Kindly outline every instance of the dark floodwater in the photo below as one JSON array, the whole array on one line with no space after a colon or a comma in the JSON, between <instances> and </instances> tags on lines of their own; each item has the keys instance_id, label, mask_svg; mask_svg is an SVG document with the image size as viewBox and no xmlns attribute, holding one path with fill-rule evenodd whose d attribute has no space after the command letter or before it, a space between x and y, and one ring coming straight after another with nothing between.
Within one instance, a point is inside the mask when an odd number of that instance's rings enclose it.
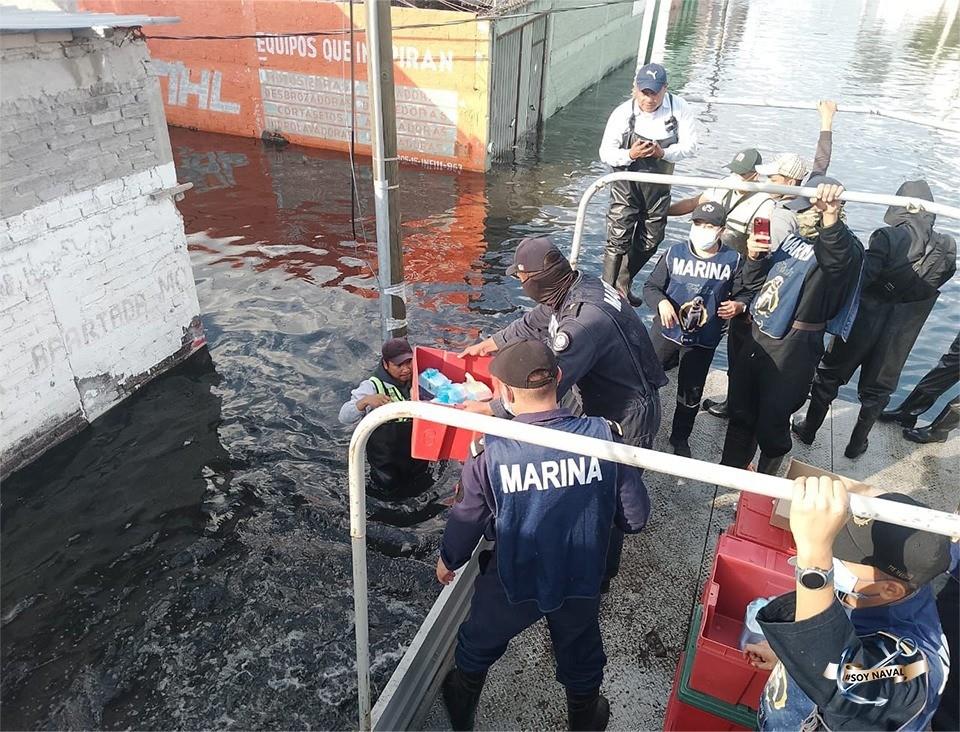
<instances>
[{"instance_id":1,"label":"dark floodwater","mask_svg":"<svg viewBox=\"0 0 960 732\"><path fill-rule=\"evenodd\" d=\"M350 225L349 166L339 155L180 130L170 130L180 179L196 185L181 204L211 352L158 379L84 432L4 483L2 495L2 727L7 728L344 728L354 723L352 596L347 536L345 456L349 434L336 422L337 407L377 359L378 313L369 261L375 258L369 170L361 167L362 230L355 241ZM938 2L687 2L676 11L667 42L673 86L688 92L808 100L820 97L956 118L960 92L960 23L945 35L946 12ZM568 247L576 204L588 182L605 172L594 156L607 113L629 89L630 64L594 86L547 123L540 139L485 176L404 169L402 201L412 336L418 343L457 346L508 321L523 305L517 285L502 275L517 238L548 232ZM446 475L433 492L372 524L371 592L376 684L383 682L434 597L433 562L443 517L435 514L453 476ZM832 171L851 188L891 192L906 178L927 176L938 198L958 206L958 136L888 121L840 114ZM791 149L810 157L817 133L816 113L722 107L699 110L705 133L700 156L683 170L711 175L741 146L756 145L766 154ZM902 396L957 333L959 285L947 288L903 374ZM599 269L604 202L596 202L589 221L584 268ZM879 222L881 210L850 206L851 224L864 235ZM676 221L668 234L681 236L686 225ZM943 226L960 235L955 221Z\"/></svg>"}]
</instances>

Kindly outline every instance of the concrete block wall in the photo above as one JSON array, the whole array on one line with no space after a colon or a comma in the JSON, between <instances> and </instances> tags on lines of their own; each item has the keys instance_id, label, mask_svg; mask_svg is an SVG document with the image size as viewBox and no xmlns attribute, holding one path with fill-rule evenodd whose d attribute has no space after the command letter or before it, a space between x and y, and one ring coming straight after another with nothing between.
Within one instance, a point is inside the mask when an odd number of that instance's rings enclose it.
<instances>
[{"instance_id":1,"label":"concrete block wall","mask_svg":"<svg viewBox=\"0 0 960 732\"><path fill-rule=\"evenodd\" d=\"M145 44L120 30L106 33L60 31L0 35L0 331L0 362L5 366L0 388L0 475L8 474L107 411L151 377L186 357L204 343L198 304L181 217L172 198L164 192L177 184L157 80L151 72Z\"/></svg>"}]
</instances>

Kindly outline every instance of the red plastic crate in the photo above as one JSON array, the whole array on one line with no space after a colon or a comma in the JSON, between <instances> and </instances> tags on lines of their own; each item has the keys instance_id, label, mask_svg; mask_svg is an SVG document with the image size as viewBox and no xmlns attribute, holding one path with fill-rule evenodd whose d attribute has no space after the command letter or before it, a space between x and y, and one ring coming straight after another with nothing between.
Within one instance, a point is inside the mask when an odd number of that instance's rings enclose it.
<instances>
[{"instance_id":1,"label":"red plastic crate","mask_svg":"<svg viewBox=\"0 0 960 732\"><path fill-rule=\"evenodd\" d=\"M741 491L738 503L732 534L739 538L757 543L791 555L796 554L796 547L790 531L771 525L770 521L773 511L775 499L760 495Z\"/></svg>"},{"instance_id":2,"label":"red plastic crate","mask_svg":"<svg viewBox=\"0 0 960 732\"><path fill-rule=\"evenodd\" d=\"M683 702L679 699L678 692L681 673L685 660L685 654L681 653L677 666L671 692L663 721L663 731L670 732L750 732L750 728L744 727Z\"/></svg>"},{"instance_id":3,"label":"red plastic crate","mask_svg":"<svg viewBox=\"0 0 960 732\"><path fill-rule=\"evenodd\" d=\"M414 418L412 428L411 455L415 458L432 461L448 459L465 461L469 453L469 444L478 436L475 432ZM465 375L468 371L476 380L484 383L496 392L489 369L492 357L469 357L461 360L455 353L433 348L417 346L414 350L411 396L413 400L420 400L419 375L424 369L435 368L455 382L462 383L465 379Z\"/></svg>"},{"instance_id":4,"label":"red plastic crate","mask_svg":"<svg viewBox=\"0 0 960 732\"><path fill-rule=\"evenodd\" d=\"M721 534L710 577L704 589L704 613L696 643L695 663L690 679L690 687L731 704L742 704L756 710L769 672L755 669L744 657L738 646L747 604L756 598L780 595L793 590L795 585L794 570L788 563L789 555L727 534Z\"/></svg>"}]
</instances>

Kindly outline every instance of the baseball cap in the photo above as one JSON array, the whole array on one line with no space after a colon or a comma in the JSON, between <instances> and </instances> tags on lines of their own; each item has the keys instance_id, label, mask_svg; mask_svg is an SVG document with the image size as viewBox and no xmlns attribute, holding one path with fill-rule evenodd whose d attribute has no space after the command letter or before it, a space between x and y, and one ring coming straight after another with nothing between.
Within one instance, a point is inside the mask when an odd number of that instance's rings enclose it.
<instances>
[{"instance_id":1,"label":"baseball cap","mask_svg":"<svg viewBox=\"0 0 960 732\"><path fill-rule=\"evenodd\" d=\"M808 174L808 168L806 164L798 155L791 153L784 153L776 156L773 162L768 164L756 165L757 172L766 176L777 174L790 178L801 180Z\"/></svg>"},{"instance_id":2,"label":"baseball cap","mask_svg":"<svg viewBox=\"0 0 960 732\"><path fill-rule=\"evenodd\" d=\"M920 587L943 573L950 567L950 539L945 536L853 515L834 540L833 554L837 559L874 567L898 579ZM878 498L918 507L927 507L907 495L896 493L886 493L876 496Z\"/></svg>"},{"instance_id":3,"label":"baseball cap","mask_svg":"<svg viewBox=\"0 0 960 732\"><path fill-rule=\"evenodd\" d=\"M738 152L730 162L724 166L734 173L739 174L753 173L762 162L762 157L759 151L754 148L748 148Z\"/></svg>"},{"instance_id":4,"label":"baseball cap","mask_svg":"<svg viewBox=\"0 0 960 732\"><path fill-rule=\"evenodd\" d=\"M843 185L837 179L821 174L815 174L800 183L804 187L815 187L822 184L839 185ZM784 203L784 207L792 211L797 212L805 211L813 206L809 198L805 196L800 196L790 199Z\"/></svg>"},{"instance_id":5,"label":"baseball cap","mask_svg":"<svg viewBox=\"0 0 960 732\"><path fill-rule=\"evenodd\" d=\"M497 352L490 366L490 373L505 384L512 387L533 389L543 387L555 379L558 373L556 354L541 341L524 339L511 342ZM549 377L531 380L530 375L538 371L548 371Z\"/></svg>"},{"instance_id":6,"label":"baseball cap","mask_svg":"<svg viewBox=\"0 0 960 732\"><path fill-rule=\"evenodd\" d=\"M666 70L661 64L651 63L643 66L638 70L635 79L635 84L638 89L658 92L664 87L667 82L667 74Z\"/></svg>"},{"instance_id":7,"label":"baseball cap","mask_svg":"<svg viewBox=\"0 0 960 732\"><path fill-rule=\"evenodd\" d=\"M529 273L534 273L542 271L559 260L565 258L549 237L529 237L522 240L516 249L514 264L509 266L506 271L507 276L515 276L518 272Z\"/></svg>"},{"instance_id":8,"label":"baseball cap","mask_svg":"<svg viewBox=\"0 0 960 732\"><path fill-rule=\"evenodd\" d=\"M699 221L716 226L721 227L725 225L726 217L726 209L719 203L709 201L700 204L692 211L691 218L692 221Z\"/></svg>"},{"instance_id":9,"label":"baseball cap","mask_svg":"<svg viewBox=\"0 0 960 732\"><path fill-rule=\"evenodd\" d=\"M394 338L385 342L382 347L382 357L384 361L387 361L395 365L400 365L413 359L413 352L408 342L405 338Z\"/></svg>"}]
</instances>

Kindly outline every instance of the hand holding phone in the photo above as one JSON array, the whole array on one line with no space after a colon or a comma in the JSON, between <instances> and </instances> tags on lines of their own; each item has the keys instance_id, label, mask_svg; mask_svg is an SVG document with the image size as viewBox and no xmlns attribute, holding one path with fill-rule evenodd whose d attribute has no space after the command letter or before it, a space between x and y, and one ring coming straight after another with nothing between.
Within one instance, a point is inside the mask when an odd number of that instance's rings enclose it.
<instances>
[{"instance_id":1,"label":"hand holding phone","mask_svg":"<svg viewBox=\"0 0 960 732\"><path fill-rule=\"evenodd\" d=\"M770 219L762 217L754 217L752 224L752 233L748 240L748 252L752 259L760 259L766 257L770 252Z\"/></svg>"}]
</instances>

